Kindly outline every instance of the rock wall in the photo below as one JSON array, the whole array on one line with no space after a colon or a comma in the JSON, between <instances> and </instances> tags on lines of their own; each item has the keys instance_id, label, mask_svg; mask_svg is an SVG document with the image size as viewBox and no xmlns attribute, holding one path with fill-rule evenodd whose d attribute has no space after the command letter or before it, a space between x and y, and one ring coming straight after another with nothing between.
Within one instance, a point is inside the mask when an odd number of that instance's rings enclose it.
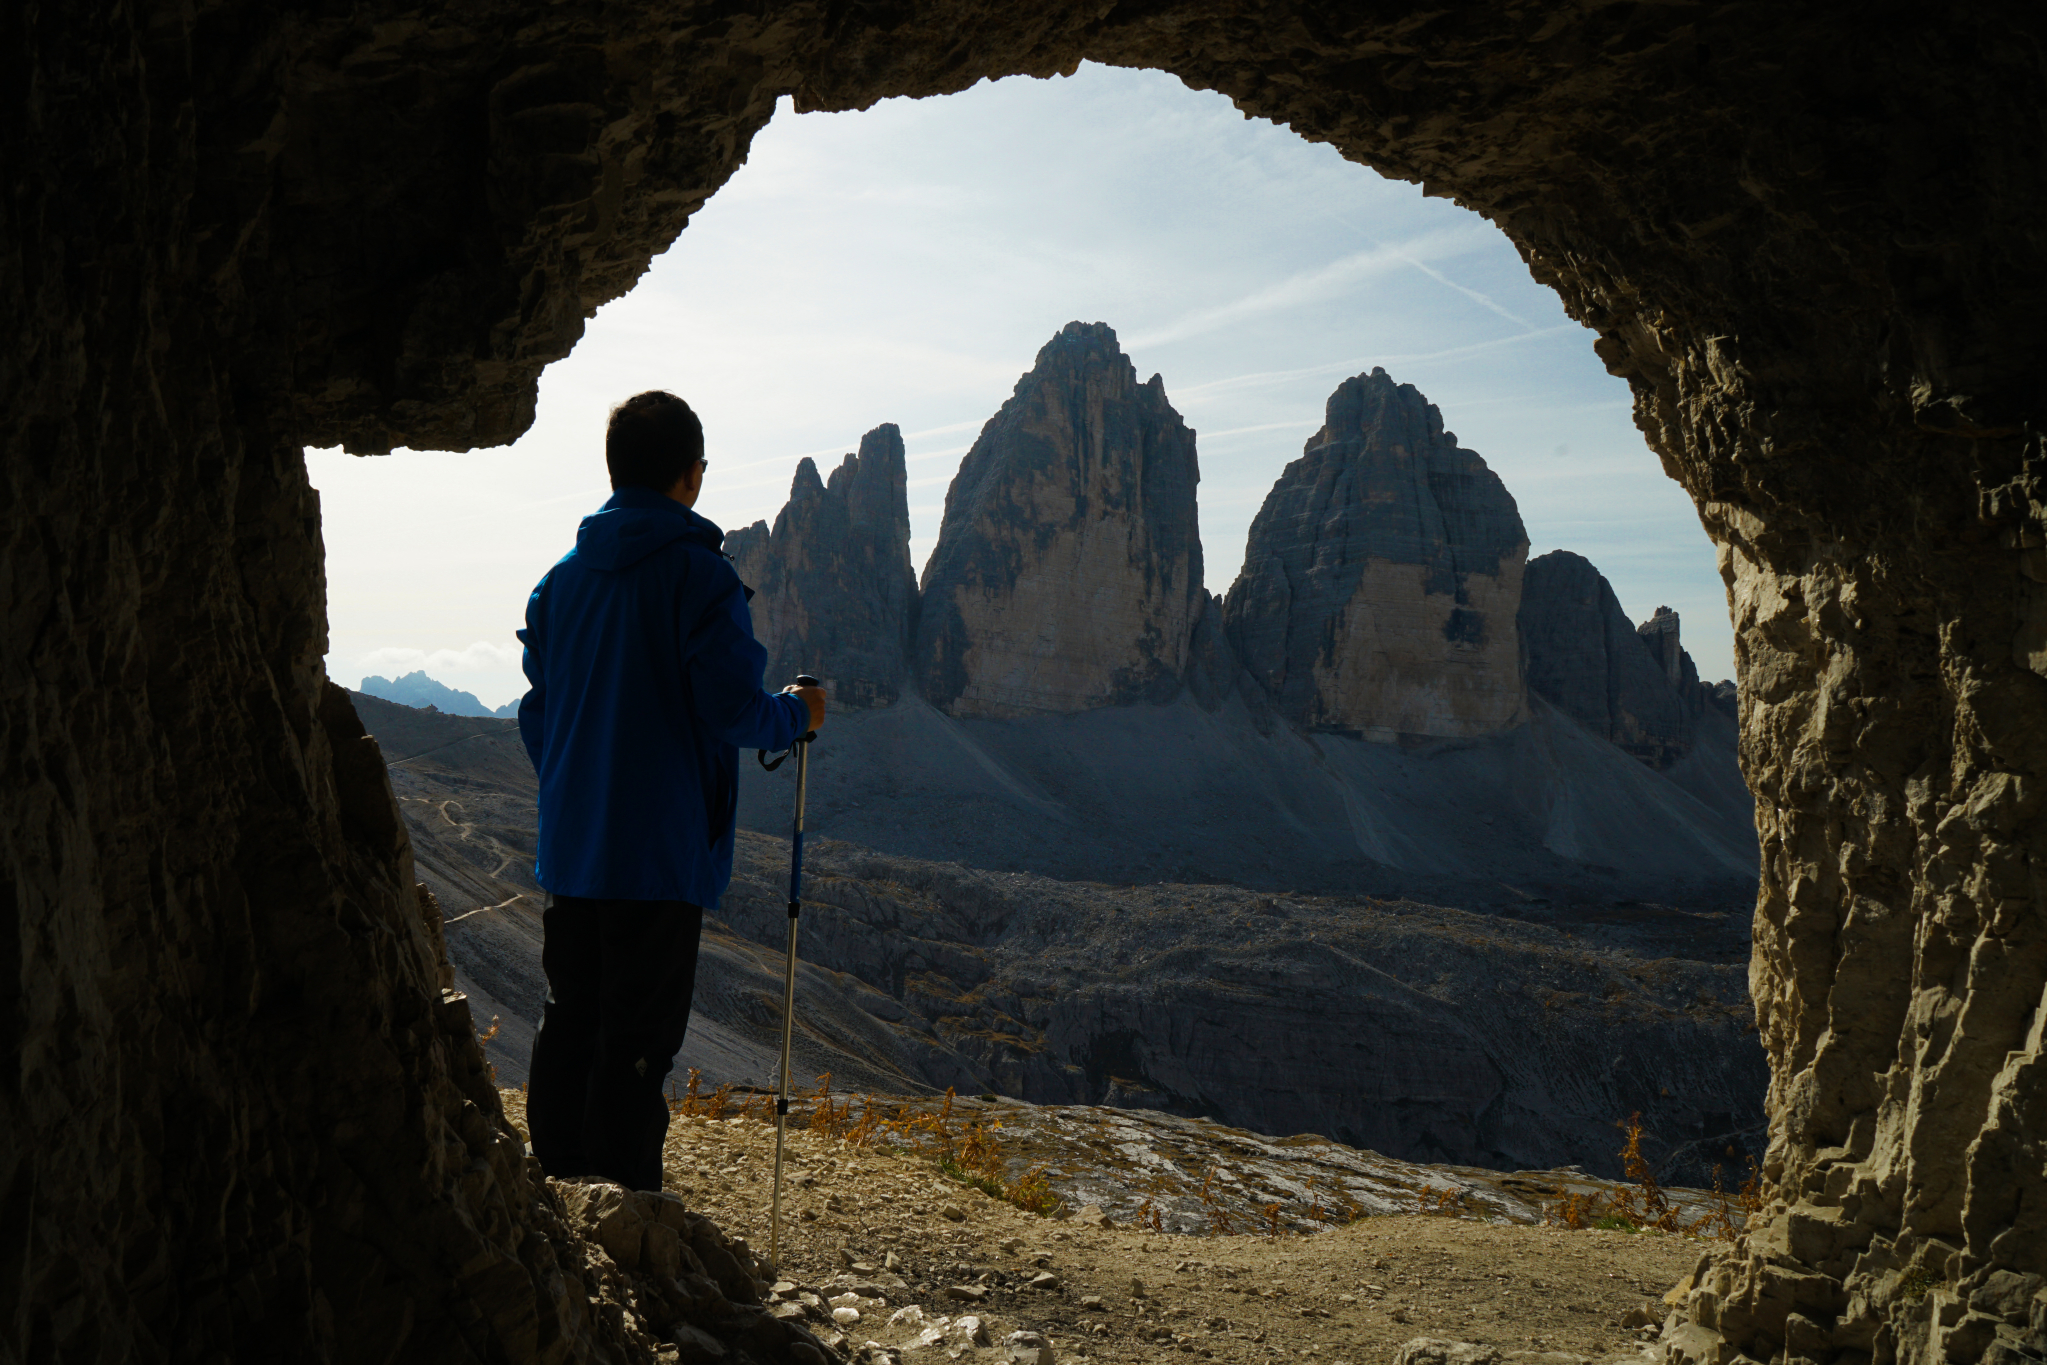
<instances>
[{"instance_id":1,"label":"rock wall","mask_svg":"<svg viewBox=\"0 0 2047 1365\"><path fill-rule=\"evenodd\" d=\"M1518 622L1525 648L1528 686L1593 731L1658 769L1667 768L1690 748L1694 736L1683 695L1647 640L1629 620L1605 577L1584 557L1559 549L1527 563ZM1672 642L1672 663L1678 663L1674 630L1666 637Z\"/></svg>"},{"instance_id":2,"label":"rock wall","mask_svg":"<svg viewBox=\"0 0 2047 1365\"><path fill-rule=\"evenodd\" d=\"M724 545L743 581L756 590L750 604L756 635L768 652L768 678L778 686L806 672L822 679L836 704L858 708L890 705L905 684L918 590L910 559L905 454L899 428L887 422L869 432L825 482L809 457L799 463L789 499L770 530L763 521L728 535Z\"/></svg>"},{"instance_id":3,"label":"rock wall","mask_svg":"<svg viewBox=\"0 0 2047 1365\"><path fill-rule=\"evenodd\" d=\"M1108 325L1073 323L1053 337L969 451L949 491L937 546L925 570L916 649L923 695L938 708L962 717L1074 712L1137 700L1170 698L1181 686L1194 626L1206 606L1195 495L1198 476L1194 434L1169 405L1160 376L1141 384Z\"/></svg>"},{"instance_id":4,"label":"rock wall","mask_svg":"<svg viewBox=\"0 0 2047 1365\"><path fill-rule=\"evenodd\" d=\"M1674 1361L2016 1359L2046 1338L2047 1182L2036 1148L2047 1098L2042 790L2047 771L2047 451L2039 359L2047 349L2047 139L2038 135L2042 16L2021 0L1946 9L1616 5L1564 10L1251 0L1113 7L958 0L752 10L490 0L462 9L288 9L230 0L204 9L21 7L7 19L0 309L11 325L0 367L0 559L11 648L0 655L0 932L14 976L0 1123L12 1351L33 1359L178 1351L253 1359L601 1359L573 1330L567 1288L493 1252L542 1225L487 1169L502 1132L457 1080L471 1047L441 1013L385 786L324 691L319 526L299 447L474 447L511 440L531 422L537 377L735 170L784 93L801 109L849 109L1099 61L1162 69L1497 223L1634 390L1637 422L1720 546L1737 628L1743 759L1765 845L1752 984L1773 1069L1770 1205L1745 1244L1698 1276L1665 1343Z\"/></svg>"},{"instance_id":5,"label":"rock wall","mask_svg":"<svg viewBox=\"0 0 2047 1365\"><path fill-rule=\"evenodd\" d=\"M1505 729L1526 717L1516 624L1528 540L1511 496L1477 453L1458 446L1436 407L1377 368L1342 383L1328 399L1325 424L1286 468L1252 523L1243 573L1228 595L1223 620L1239 660L1298 725L1391 739L1402 734L1463 738Z\"/></svg>"}]
</instances>

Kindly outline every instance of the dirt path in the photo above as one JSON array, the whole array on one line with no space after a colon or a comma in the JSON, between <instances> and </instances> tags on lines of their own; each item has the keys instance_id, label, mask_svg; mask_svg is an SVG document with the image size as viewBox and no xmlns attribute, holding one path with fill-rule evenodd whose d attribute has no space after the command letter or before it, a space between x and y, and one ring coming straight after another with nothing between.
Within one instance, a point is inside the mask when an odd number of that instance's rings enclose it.
<instances>
[{"instance_id":1,"label":"dirt path","mask_svg":"<svg viewBox=\"0 0 2047 1365\"><path fill-rule=\"evenodd\" d=\"M1000 1346L1012 1330L1036 1331L1048 1339L1058 1361L1120 1362L1196 1358L1259 1363L1284 1357L1380 1365L1413 1337L1431 1337L1487 1344L1530 1365L1643 1358L1629 1311L1650 1308L1661 1323L1660 1295L1696 1263L1706 1244L1681 1236L1591 1231L1414 1215L1372 1217L1310 1236L1174 1235L1032 1215L945 1176L929 1159L791 1132L786 1178L781 1297L822 1336L859 1360L1008 1359ZM676 1119L666 1149L667 1187L766 1254L774 1129L752 1120ZM977 1317L991 1349L969 1343L961 1333L963 1317ZM507 1110L523 1129L523 1096L506 1091ZM854 1309L858 1320L832 1317L838 1306Z\"/></svg>"}]
</instances>

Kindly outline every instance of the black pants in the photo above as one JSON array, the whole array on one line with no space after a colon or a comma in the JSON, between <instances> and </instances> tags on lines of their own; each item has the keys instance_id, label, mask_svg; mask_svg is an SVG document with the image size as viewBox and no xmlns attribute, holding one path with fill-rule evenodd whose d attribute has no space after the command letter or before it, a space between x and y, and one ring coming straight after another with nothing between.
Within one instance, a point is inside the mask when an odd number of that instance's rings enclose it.
<instances>
[{"instance_id":1,"label":"black pants","mask_svg":"<svg viewBox=\"0 0 2047 1365\"><path fill-rule=\"evenodd\" d=\"M549 993L531 1056L527 1115L534 1153L550 1177L597 1176L636 1190L662 1189L662 1149L670 1118L662 1086L685 1035L692 999L702 921L702 908L684 902L583 899L556 895L544 913L543 965Z\"/></svg>"}]
</instances>

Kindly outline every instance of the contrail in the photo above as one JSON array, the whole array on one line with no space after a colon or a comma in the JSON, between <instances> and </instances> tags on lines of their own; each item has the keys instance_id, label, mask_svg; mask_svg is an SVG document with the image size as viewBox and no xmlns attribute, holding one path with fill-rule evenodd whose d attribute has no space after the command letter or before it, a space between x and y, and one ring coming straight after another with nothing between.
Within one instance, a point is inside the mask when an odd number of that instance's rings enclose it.
<instances>
[{"instance_id":1,"label":"contrail","mask_svg":"<svg viewBox=\"0 0 2047 1365\"><path fill-rule=\"evenodd\" d=\"M1292 370L1257 372L1210 381L1179 390L1175 395L1175 403L1194 404L1204 396L1238 387L1259 387L1337 373L1355 373L1365 365L1411 364L1458 358L1568 331L1575 327L1576 323L1563 323L1549 328L1433 352L1384 354L1358 357Z\"/></svg>"},{"instance_id":2,"label":"contrail","mask_svg":"<svg viewBox=\"0 0 2047 1365\"><path fill-rule=\"evenodd\" d=\"M1502 306L1486 295L1457 283L1421 261L1402 256L1409 265L1437 282L1462 294L1500 316L1519 325L1529 332L1537 331L1534 325ZM1388 249L1399 255L1398 250Z\"/></svg>"},{"instance_id":3,"label":"contrail","mask_svg":"<svg viewBox=\"0 0 2047 1365\"><path fill-rule=\"evenodd\" d=\"M1363 240L1403 261L1436 282L1463 295L1487 309L1532 333L1537 330L1534 324L1507 309L1486 294L1461 285L1419 259L1401 244L1379 248L1369 233L1359 229L1347 219L1339 219Z\"/></svg>"},{"instance_id":4,"label":"contrail","mask_svg":"<svg viewBox=\"0 0 2047 1365\"><path fill-rule=\"evenodd\" d=\"M1373 245L1315 269L1299 272L1227 303L1191 313L1158 329L1128 338L1125 344L1131 349L1174 341L1209 331L1246 316L1311 301L1327 301L1341 285L1414 262L1414 252L1454 254L1453 249L1471 241L1476 234L1470 229L1429 233L1392 249Z\"/></svg>"}]
</instances>

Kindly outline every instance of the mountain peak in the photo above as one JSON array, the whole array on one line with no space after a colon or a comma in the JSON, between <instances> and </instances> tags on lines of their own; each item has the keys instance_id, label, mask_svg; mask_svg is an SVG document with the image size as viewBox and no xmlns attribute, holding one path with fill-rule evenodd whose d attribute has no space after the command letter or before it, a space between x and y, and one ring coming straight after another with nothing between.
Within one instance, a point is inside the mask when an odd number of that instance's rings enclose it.
<instances>
[{"instance_id":1,"label":"mountain peak","mask_svg":"<svg viewBox=\"0 0 2047 1365\"><path fill-rule=\"evenodd\" d=\"M424 670L416 670L393 679L372 675L363 678L357 691L418 709L433 709L451 715L506 717L517 715L518 698L492 709L470 692L451 688L430 677Z\"/></svg>"},{"instance_id":2,"label":"mountain peak","mask_svg":"<svg viewBox=\"0 0 2047 1365\"><path fill-rule=\"evenodd\" d=\"M1228 635L1242 662L1298 724L1383 737L1405 734L1460 738L1506 728L1526 715L1515 620L1528 541L1511 494L1476 452L1459 447L1436 408L1419 391L1376 368L1340 382L1325 405L1325 423L1284 471L1252 524L1244 573L1230 591L1224 614Z\"/></svg>"},{"instance_id":3,"label":"mountain peak","mask_svg":"<svg viewBox=\"0 0 2047 1365\"><path fill-rule=\"evenodd\" d=\"M906 677L909 634L915 614L916 582L910 563L905 450L898 427L887 422L869 431L825 480L809 457L799 463L788 501L771 528L760 522L728 535L725 545L741 578L756 591L750 605L756 636L768 653L768 686L777 688L805 671L821 678L837 704L855 707L886 706L898 697Z\"/></svg>"},{"instance_id":4,"label":"mountain peak","mask_svg":"<svg viewBox=\"0 0 2047 1365\"><path fill-rule=\"evenodd\" d=\"M1162 378L1143 386L1107 324L1073 322L1047 342L1004 406L984 427L948 491L939 541L925 572L916 664L927 701L954 714L1010 715L1072 712L1170 694L1180 687L1194 625L1206 603L1195 501L1198 472L1194 434L1166 400Z\"/></svg>"}]
</instances>

